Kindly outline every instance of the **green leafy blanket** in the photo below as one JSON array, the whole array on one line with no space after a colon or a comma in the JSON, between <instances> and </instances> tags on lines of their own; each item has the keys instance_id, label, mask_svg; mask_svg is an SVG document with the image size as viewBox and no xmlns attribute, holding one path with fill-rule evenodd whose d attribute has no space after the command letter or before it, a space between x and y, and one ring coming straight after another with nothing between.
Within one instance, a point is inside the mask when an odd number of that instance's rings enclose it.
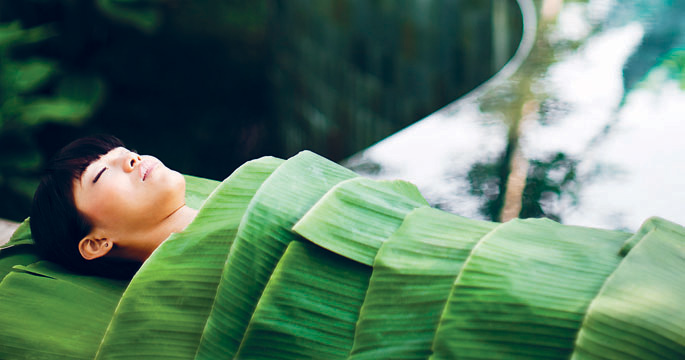
<instances>
[{"instance_id":1,"label":"green leafy blanket","mask_svg":"<svg viewBox=\"0 0 685 360\"><path fill-rule=\"evenodd\" d=\"M246 163L222 183L188 177L188 205L202 207L197 217L184 232L173 235L158 248L129 283L72 274L21 249L31 240L25 225L12 238L14 247L0 251L0 338L0 358L5 359L221 359L321 359L588 358L685 358L685 228L653 217L635 234L561 225L548 220L516 220L501 224L471 220L431 208L413 185L400 181L372 181L309 152L304 152L286 161L268 157Z\"/></svg>"}]
</instances>

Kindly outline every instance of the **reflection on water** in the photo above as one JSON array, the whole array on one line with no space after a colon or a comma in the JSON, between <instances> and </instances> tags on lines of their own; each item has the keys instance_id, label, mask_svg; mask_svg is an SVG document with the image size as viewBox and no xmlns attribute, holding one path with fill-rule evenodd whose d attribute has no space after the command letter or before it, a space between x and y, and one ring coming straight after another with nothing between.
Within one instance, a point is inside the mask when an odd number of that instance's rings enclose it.
<instances>
[{"instance_id":1,"label":"reflection on water","mask_svg":"<svg viewBox=\"0 0 685 360\"><path fill-rule=\"evenodd\" d=\"M579 165L579 174L597 174L594 179L587 181L578 193L578 205L565 209L563 215L567 222L579 222L599 226L615 224L625 227L638 223L647 216L658 215L684 223L683 207L685 196L682 180L685 176L685 147L682 140L685 129L683 119L685 112L685 90L675 79L660 83L658 87L641 88L631 92L617 115L619 119Z\"/></svg>"},{"instance_id":2,"label":"reflection on water","mask_svg":"<svg viewBox=\"0 0 685 360\"><path fill-rule=\"evenodd\" d=\"M347 164L360 172L373 167L373 176L381 178L404 178L416 183L431 203L446 210L467 216L504 221L512 217L548 217L565 223L619 229L635 230L649 216L656 215L685 224L685 191L680 183L685 173L685 144L679 139L685 132L685 37L685 1L623 1L597 0L568 2L549 0L532 2L519 0L522 9L534 5L537 11L534 19L524 11L524 22L536 24L532 49L525 50L527 32L516 56L523 59L520 63L514 59L502 73L507 73L429 117L350 159Z\"/></svg>"},{"instance_id":3,"label":"reflection on water","mask_svg":"<svg viewBox=\"0 0 685 360\"><path fill-rule=\"evenodd\" d=\"M478 214L481 204L480 197L470 195L471 187L468 178L470 168L479 162L486 163L499 158L503 150L507 145L506 139L507 129L502 118L480 112L475 103L461 103L458 109L436 113L404 131L411 131L411 136L393 136L348 161L347 165L359 172L376 178L401 178L410 180L419 186L430 203L448 211L461 214ZM452 121L456 116L462 121ZM368 169L375 170L369 173Z\"/></svg>"}]
</instances>

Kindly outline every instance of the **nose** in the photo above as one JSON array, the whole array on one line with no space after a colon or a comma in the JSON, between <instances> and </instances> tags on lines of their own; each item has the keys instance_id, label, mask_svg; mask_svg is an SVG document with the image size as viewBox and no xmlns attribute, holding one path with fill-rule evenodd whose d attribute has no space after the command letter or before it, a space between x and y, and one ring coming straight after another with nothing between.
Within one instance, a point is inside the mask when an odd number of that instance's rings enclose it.
<instances>
[{"instance_id":1,"label":"nose","mask_svg":"<svg viewBox=\"0 0 685 360\"><path fill-rule=\"evenodd\" d=\"M137 165L141 160L140 156L134 153L132 153L124 159L124 169L126 172L130 172L134 170Z\"/></svg>"}]
</instances>

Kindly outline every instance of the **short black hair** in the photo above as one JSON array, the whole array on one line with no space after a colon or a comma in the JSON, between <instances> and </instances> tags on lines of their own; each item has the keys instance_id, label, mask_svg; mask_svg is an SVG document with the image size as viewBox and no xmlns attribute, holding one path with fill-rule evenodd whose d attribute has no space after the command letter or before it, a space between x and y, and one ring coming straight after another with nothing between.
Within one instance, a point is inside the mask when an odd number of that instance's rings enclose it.
<instances>
[{"instance_id":1,"label":"short black hair","mask_svg":"<svg viewBox=\"0 0 685 360\"><path fill-rule=\"evenodd\" d=\"M79 241L92 231L92 223L76 208L73 190L74 182L79 180L86 169L90 164L117 147L124 147L123 142L112 135L95 135L76 140L61 149L49 162L34 196L29 222L33 239L40 254L48 260L56 262L73 271L88 274L116 278L131 278L141 264L129 261L105 258L87 260L82 257L78 247Z\"/></svg>"}]
</instances>

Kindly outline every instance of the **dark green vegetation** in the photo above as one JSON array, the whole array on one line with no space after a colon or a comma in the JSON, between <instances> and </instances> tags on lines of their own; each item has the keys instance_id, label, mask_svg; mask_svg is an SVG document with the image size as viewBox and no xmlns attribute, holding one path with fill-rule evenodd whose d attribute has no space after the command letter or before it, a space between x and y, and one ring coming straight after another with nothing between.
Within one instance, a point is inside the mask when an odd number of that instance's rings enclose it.
<instances>
[{"instance_id":1,"label":"dark green vegetation","mask_svg":"<svg viewBox=\"0 0 685 360\"><path fill-rule=\"evenodd\" d=\"M42 164L58 149L77 137L100 132L111 133L121 138L132 148L158 156L171 167L190 173L222 179L246 159L267 152L266 144L272 142L274 134L255 131L274 125L264 96L267 86L264 71L268 58L266 47L267 13L265 0L244 5L220 1L183 2L113 1L55 1L0 1L0 110L0 217L16 220L27 217L29 204Z\"/></svg>"},{"instance_id":2,"label":"dark green vegetation","mask_svg":"<svg viewBox=\"0 0 685 360\"><path fill-rule=\"evenodd\" d=\"M246 163L222 183L189 177L188 203L197 207L208 194L197 219L182 233L174 234L156 250L129 284L70 274L45 261L16 267L0 282L0 358L142 359L230 359L368 359L391 358L416 359L503 359L598 359L610 354L612 358L660 359L685 357L685 312L682 307L685 263L685 228L660 219L650 219L636 234L562 225L547 219L514 220L504 224L471 220L428 207L413 185L400 181L372 181L307 151L285 161L268 157ZM12 240L15 248L30 247L30 235L23 226ZM3 260L28 264L32 260L11 254Z\"/></svg>"}]
</instances>

